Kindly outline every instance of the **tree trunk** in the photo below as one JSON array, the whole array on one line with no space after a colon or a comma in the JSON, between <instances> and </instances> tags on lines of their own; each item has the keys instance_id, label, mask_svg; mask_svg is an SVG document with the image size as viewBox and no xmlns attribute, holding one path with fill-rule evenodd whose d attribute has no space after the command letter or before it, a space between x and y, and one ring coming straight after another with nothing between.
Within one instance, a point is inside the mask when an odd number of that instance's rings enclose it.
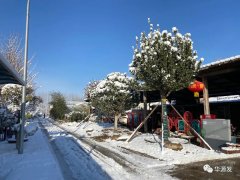
<instances>
[{"instance_id":1,"label":"tree trunk","mask_svg":"<svg viewBox=\"0 0 240 180\"><path fill-rule=\"evenodd\" d=\"M147 100L146 91L143 91L143 97L144 109L143 113L144 119L146 118L147 114ZM148 132L148 122L147 120L144 124L144 132Z\"/></svg>"},{"instance_id":2,"label":"tree trunk","mask_svg":"<svg viewBox=\"0 0 240 180\"><path fill-rule=\"evenodd\" d=\"M117 130L118 122L118 120L121 114L117 113L115 114L114 125L114 130Z\"/></svg>"},{"instance_id":3,"label":"tree trunk","mask_svg":"<svg viewBox=\"0 0 240 180\"><path fill-rule=\"evenodd\" d=\"M167 108L166 104L167 100L165 96L161 95L161 101L162 117L162 132L164 133L162 133L164 141L168 141L169 133L168 123L167 112Z\"/></svg>"}]
</instances>

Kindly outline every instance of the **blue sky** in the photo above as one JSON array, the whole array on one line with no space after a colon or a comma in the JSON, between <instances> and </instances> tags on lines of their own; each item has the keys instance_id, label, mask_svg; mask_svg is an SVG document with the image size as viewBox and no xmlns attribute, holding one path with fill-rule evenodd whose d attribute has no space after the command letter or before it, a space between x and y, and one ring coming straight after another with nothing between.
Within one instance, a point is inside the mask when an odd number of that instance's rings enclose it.
<instances>
[{"instance_id":1,"label":"blue sky","mask_svg":"<svg viewBox=\"0 0 240 180\"><path fill-rule=\"evenodd\" d=\"M128 72L128 65L131 61L132 57L132 45L135 45L135 36L140 34L143 31L148 31L147 17L150 17L153 24L159 24L161 29L171 30L173 26L177 26L181 33L191 32L194 43L194 47L198 52L199 57L203 57L206 63L219 59L240 54L240 13L239 9L240 5L240 1L236 0L180 0L106 0L90 0L86 1L76 0L31 0L29 44L29 56L35 55L34 61L38 73L37 82L39 87L38 92L56 91L60 91L64 93L82 94L84 88L88 82L92 80L105 78L108 73L116 71L124 72ZM18 33L24 39L25 29L26 0L0 0L0 37L6 37L12 33Z\"/></svg>"}]
</instances>

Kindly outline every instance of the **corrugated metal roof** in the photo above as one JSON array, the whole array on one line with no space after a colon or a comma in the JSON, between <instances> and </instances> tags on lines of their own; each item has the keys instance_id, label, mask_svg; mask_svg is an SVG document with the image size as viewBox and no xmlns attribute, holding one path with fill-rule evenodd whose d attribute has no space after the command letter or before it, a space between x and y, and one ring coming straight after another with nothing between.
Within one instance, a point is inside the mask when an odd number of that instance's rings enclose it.
<instances>
[{"instance_id":1,"label":"corrugated metal roof","mask_svg":"<svg viewBox=\"0 0 240 180\"><path fill-rule=\"evenodd\" d=\"M0 54L0 84L5 84L10 83L24 85L25 83L21 76L19 74L5 58Z\"/></svg>"},{"instance_id":2,"label":"corrugated metal roof","mask_svg":"<svg viewBox=\"0 0 240 180\"><path fill-rule=\"evenodd\" d=\"M236 55L238 56L235 56L223 59L217 60L213 62L206 64L202 65L200 70L205 70L211 68L209 67L214 67L219 66L225 64L231 63L233 62L240 61L240 55Z\"/></svg>"}]
</instances>

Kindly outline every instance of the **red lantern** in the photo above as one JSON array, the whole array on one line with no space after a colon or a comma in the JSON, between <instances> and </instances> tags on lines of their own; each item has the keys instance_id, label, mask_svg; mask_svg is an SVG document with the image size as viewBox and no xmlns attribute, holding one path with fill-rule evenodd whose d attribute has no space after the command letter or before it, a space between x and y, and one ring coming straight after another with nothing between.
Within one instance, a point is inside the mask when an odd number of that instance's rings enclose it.
<instances>
[{"instance_id":1,"label":"red lantern","mask_svg":"<svg viewBox=\"0 0 240 180\"><path fill-rule=\"evenodd\" d=\"M199 97L199 92L203 91L204 87L204 84L202 82L198 81L195 80L193 83L192 82L188 88L191 92L194 92L194 97Z\"/></svg>"}]
</instances>

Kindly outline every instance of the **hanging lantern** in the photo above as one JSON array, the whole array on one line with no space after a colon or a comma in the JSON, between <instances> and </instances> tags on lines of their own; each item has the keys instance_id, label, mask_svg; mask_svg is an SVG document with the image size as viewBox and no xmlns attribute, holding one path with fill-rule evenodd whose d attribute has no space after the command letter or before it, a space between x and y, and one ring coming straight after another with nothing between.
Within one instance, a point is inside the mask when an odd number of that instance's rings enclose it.
<instances>
[{"instance_id":1,"label":"hanging lantern","mask_svg":"<svg viewBox=\"0 0 240 180\"><path fill-rule=\"evenodd\" d=\"M194 97L198 98L199 96L199 92L203 91L204 87L204 84L202 82L198 81L195 80L193 83L192 82L188 88L191 92L194 92Z\"/></svg>"}]
</instances>

